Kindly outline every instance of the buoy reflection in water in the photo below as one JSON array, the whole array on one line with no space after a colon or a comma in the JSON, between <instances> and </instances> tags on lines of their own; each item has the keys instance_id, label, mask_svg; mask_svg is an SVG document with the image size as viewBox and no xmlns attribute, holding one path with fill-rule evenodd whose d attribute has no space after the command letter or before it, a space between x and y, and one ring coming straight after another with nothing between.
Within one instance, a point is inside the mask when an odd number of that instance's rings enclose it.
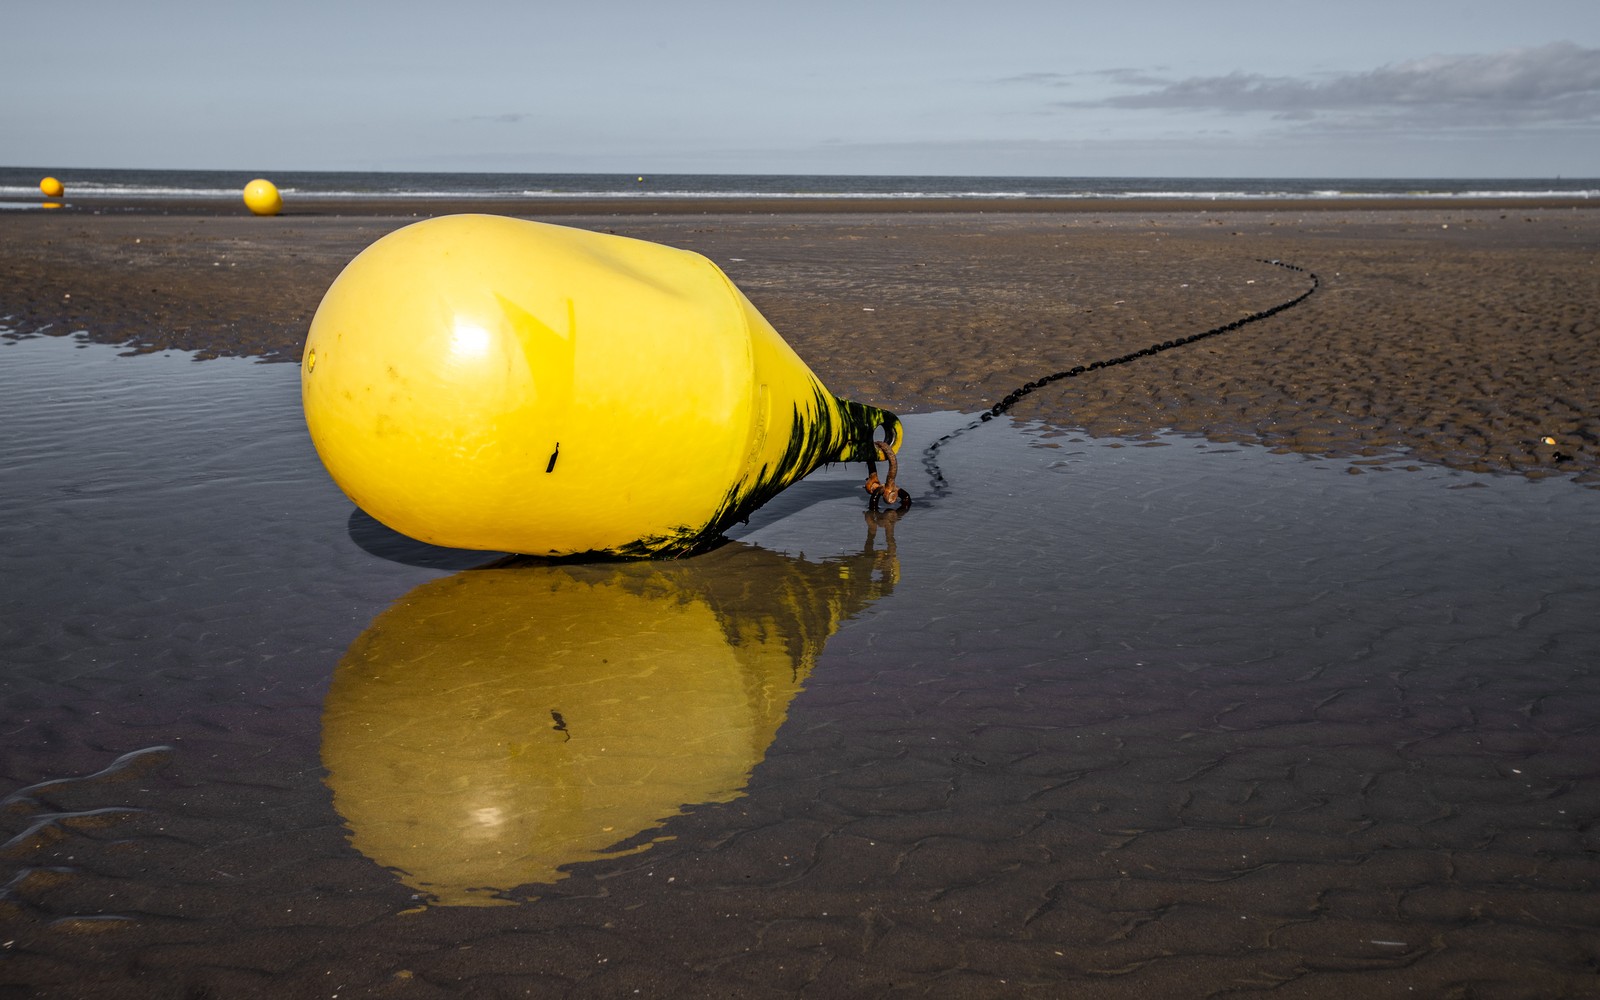
<instances>
[{"instance_id":1,"label":"buoy reflection in water","mask_svg":"<svg viewBox=\"0 0 1600 1000\"><path fill-rule=\"evenodd\" d=\"M649 832L687 805L737 798L770 744L825 643L841 623L893 589L898 568L891 539L879 550L872 520L861 554L814 563L734 542L690 560L589 565L514 562L434 580L404 595L356 640L338 666L325 703L322 755L333 800L356 849L438 904L494 905L516 886L560 880L566 865L649 849Z\"/></svg>"}]
</instances>

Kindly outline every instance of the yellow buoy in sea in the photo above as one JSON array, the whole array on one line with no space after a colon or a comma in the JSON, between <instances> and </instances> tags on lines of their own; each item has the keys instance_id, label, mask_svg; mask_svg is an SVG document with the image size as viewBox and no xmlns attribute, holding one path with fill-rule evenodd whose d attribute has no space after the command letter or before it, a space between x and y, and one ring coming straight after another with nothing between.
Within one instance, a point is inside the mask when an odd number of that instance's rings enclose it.
<instances>
[{"instance_id":1,"label":"yellow buoy in sea","mask_svg":"<svg viewBox=\"0 0 1600 1000\"><path fill-rule=\"evenodd\" d=\"M486 906L506 903L509 889L562 880L568 866L645 851L660 838L655 829L688 805L724 802L740 797L830 637L842 622L893 590L898 570L892 551L875 551L871 535L863 553L815 563L736 543L691 559L668 562L524 564L462 572L421 585L396 601L352 644L334 672L323 710L322 758L335 809L346 824L353 847L437 904Z\"/></svg>"},{"instance_id":2,"label":"yellow buoy in sea","mask_svg":"<svg viewBox=\"0 0 1600 1000\"><path fill-rule=\"evenodd\" d=\"M64 186L61 181L53 176L46 176L40 182L39 186L43 194L50 198L61 198L64 194Z\"/></svg>"},{"instance_id":3,"label":"yellow buoy in sea","mask_svg":"<svg viewBox=\"0 0 1600 1000\"><path fill-rule=\"evenodd\" d=\"M825 462L873 459L875 428L897 449L900 422L889 412L834 397L718 267L698 254L643 241L504 217L461 214L419 222L386 235L357 256L330 286L312 321L302 361L302 399L311 439L336 484L365 512L397 531L431 544L552 556L592 553L625 556L681 555L706 547L722 530Z\"/></svg>"},{"instance_id":4,"label":"yellow buoy in sea","mask_svg":"<svg viewBox=\"0 0 1600 1000\"><path fill-rule=\"evenodd\" d=\"M258 178L249 182L243 189L243 199L246 206L253 214L266 216L277 215L282 209L282 198L276 186L268 180Z\"/></svg>"}]
</instances>

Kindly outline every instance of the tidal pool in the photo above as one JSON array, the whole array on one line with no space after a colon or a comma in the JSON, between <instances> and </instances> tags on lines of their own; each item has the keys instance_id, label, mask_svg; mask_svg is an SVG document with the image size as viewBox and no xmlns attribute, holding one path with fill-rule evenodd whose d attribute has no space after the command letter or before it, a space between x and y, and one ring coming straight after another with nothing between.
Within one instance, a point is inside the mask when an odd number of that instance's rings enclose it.
<instances>
[{"instance_id":1,"label":"tidal pool","mask_svg":"<svg viewBox=\"0 0 1600 1000\"><path fill-rule=\"evenodd\" d=\"M937 452L938 489L918 449L971 418L951 413L910 416L901 479L919 499L903 517L866 513L859 466L829 468L787 491L712 553L673 563L548 564L418 545L365 518L330 483L303 433L294 366L131 356L64 337L0 341L4 619L0 985L69 994L283 996L884 996L1585 995L1600 962L1600 595L1600 496L1575 484L1304 458L1174 436L1129 443L995 421L956 436Z\"/></svg>"}]
</instances>

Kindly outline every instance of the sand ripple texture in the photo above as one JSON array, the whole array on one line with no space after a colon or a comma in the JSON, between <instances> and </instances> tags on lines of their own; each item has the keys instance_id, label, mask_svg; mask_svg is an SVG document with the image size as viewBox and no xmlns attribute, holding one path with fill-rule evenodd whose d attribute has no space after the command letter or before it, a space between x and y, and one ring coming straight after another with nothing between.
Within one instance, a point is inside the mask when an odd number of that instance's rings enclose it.
<instances>
[{"instance_id":1,"label":"sand ripple texture","mask_svg":"<svg viewBox=\"0 0 1600 1000\"><path fill-rule=\"evenodd\" d=\"M0 485L5 727L0 736L0 996L88 997L787 997L1593 997L1600 954L1600 629L1596 628L1594 493L1568 481L1485 475L1421 463L1413 473L1177 436L1111 441L1003 419L955 436L936 453L942 492L910 461L906 484L923 499L894 525L897 584L832 635L742 798L666 816L649 851L571 866L564 881L512 888L513 905L484 909L433 906L354 849L320 767L322 700L335 665L370 622L414 586L475 564L376 532L325 481L300 428L292 367L125 356L43 337L0 347L9 475ZM743 543L814 560L861 550L864 528L857 469L836 468L796 486L740 531ZM945 412L909 418L911 438L928 442L970 420Z\"/></svg>"},{"instance_id":2,"label":"sand ripple texture","mask_svg":"<svg viewBox=\"0 0 1600 1000\"><path fill-rule=\"evenodd\" d=\"M1308 454L1415 457L1459 468L1600 479L1600 392L1589 362L1600 350L1600 211L1509 206L1427 211L1319 210L851 215L556 217L555 221L647 238L704 252L722 265L837 393L903 410L983 410L1031 379L1214 327L1297 295L1305 283L1258 261L1289 260L1320 275L1324 291L1300 308L1231 336L1063 383L1031 397L1018 413L1100 435L1138 436L1169 428ZM0 233L0 254L16 273L0 304L18 325L88 333L142 352L169 347L297 360L310 317L328 283L360 248L411 218L285 218L269 222L201 216L19 216Z\"/></svg>"}]
</instances>

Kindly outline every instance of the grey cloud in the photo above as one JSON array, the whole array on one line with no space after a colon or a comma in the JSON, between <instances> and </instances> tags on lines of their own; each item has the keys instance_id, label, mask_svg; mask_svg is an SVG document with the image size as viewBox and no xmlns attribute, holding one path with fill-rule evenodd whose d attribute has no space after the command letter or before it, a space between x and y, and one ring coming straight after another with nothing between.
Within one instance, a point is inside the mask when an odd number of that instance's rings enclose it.
<instances>
[{"instance_id":1,"label":"grey cloud","mask_svg":"<svg viewBox=\"0 0 1600 1000\"><path fill-rule=\"evenodd\" d=\"M1092 74L1120 86L1141 87L1162 87L1170 83L1169 79L1160 75L1155 71L1148 69L1124 68L1113 68L1097 71Z\"/></svg>"},{"instance_id":2,"label":"grey cloud","mask_svg":"<svg viewBox=\"0 0 1600 1000\"><path fill-rule=\"evenodd\" d=\"M1123 86L1159 86L1169 83L1168 79L1153 74L1150 70L1129 68L1109 69L1068 73L1035 71L1001 78L995 82L1003 84L1024 84L1063 87L1075 86L1085 78L1101 78Z\"/></svg>"},{"instance_id":3,"label":"grey cloud","mask_svg":"<svg viewBox=\"0 0 1600 1000\"><path fill-rule=\"evenodd\" d=\"M1000 78L997 82L1004 84L1020 83L1025 84L1041 84L1049 86L1070 86L1075 74L1052 72L1026 72L1017 75Z\"/></svg>"},{"instance_id":4,"label":"grey cloud","mask_svg":"<svg viewBox=\"0 0 1600 1000\"><path fill-rule=\"evenodd\" d=\"M1232 113L1266 113L1290 121L1315 120L1333 127L1372 127L1424 120L1441 125L1481 125L1581 123L1600 123L1600 49L1586 49L1566 41L1538 47L1513 49L1491 54L1439 55L1387 65L1370 71L1309 78L1267 76L1245 73L1141 83L1127 70L1106 71L1113 82L1147 86L1145 90L1089 102L1062 102L1060 106L1222 111Z\"/></svg>"}]
</instances>

